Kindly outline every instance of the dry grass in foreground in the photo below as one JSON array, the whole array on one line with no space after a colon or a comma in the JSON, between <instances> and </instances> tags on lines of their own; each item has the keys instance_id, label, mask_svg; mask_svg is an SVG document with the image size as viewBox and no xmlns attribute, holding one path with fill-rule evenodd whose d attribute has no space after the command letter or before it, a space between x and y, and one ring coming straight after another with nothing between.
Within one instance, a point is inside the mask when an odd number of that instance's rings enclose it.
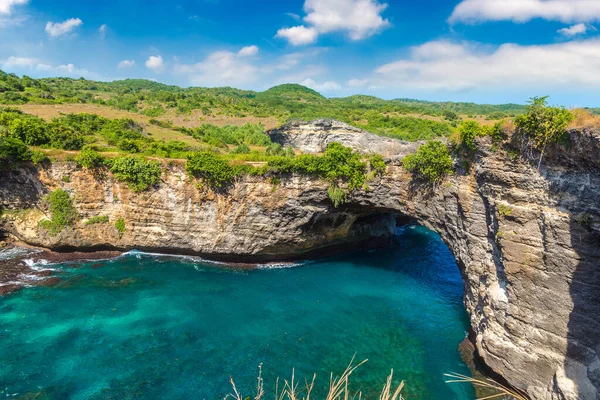
<instances>
[{"instance_id":1,"label":"dry grass in foreground","mask_svg":"<svg viewBox=\"0 0 600 400\"><path fill-rule=\"evenodd\" d=\"M482 380L472 378L461 374L451 373L444 375L449 378L445 383L466 383L478 387L483 387L497 391L498 393L477 399L478 400L496 399L515 400L529 400L528 396L523 392L517 389L511 389L489 378ZM349 387L350 377L356 369L369 360L365 360L355 365L354 366L354 357L340 376L330 375L329 389L323 400L362 400L362 391L352 392ZM293 369L290 381L284 379L281 385L278 377L275 388L274 400L310 400L315 383L316 377L315 373L310 381L306 380L301 385L296 379ZM234 380L230 376L230 382L233 392L226 395L224 400L261 400L267 396L264 390L264 381L262 377L262 363L259 369L255 394L248 396L243 395L237 388ZM393 368L380 392L379 400L404 400L401 394L404 384L404 380L397 385L393 384Z\"/></svg>"},{"instance_id":2,"label":"dry grass in foreground","mask_svg":"<svg viewBox=\"0 0 600 400\"><path fill-rule=\"evenodd\" d=\"M511 389L493 380L488 378L484 380L475 379L458 373L452 373L443 375L451 379L446 381L446 383L468 383L474 386L483 387L498 391L497 394L492 395L477 399L478 400L497 399L501 398L509 400L529 400L529 397L523 392L517 389Z\"/></svg>"},{"instance_id":3,"label":"dry grass in foreground","mask_svg":"<svg viewBox=\"0 0 600 400\"><path fill-rule=\"evenodd\" d=\"M350 377L354 371L369 360L365 360L355 365L353 358L341 375L335 377L331 373L328 392L323 400L347 400L362 399L362 391L351 393L349 387ZM284 380L280 389L279 378L277 379L275 391L275 400L310 400L315 383L316 378L316 374L314 374L311 381L306 381L301 385L295 380L294 370L292 370L291 380ZM228 394L225 399L243 400L247 399L260 400L265 396L264 387L264 382L262 376L262 365L260 365L258 374L256 392L254 396L243 396L237 389L234 380L230 378L233 393ZM402 400L401 391L404 385L403 381L397 386L392 384L393 376L393 369L385 382L378 400Z\"/></svg>"}]
</instances>

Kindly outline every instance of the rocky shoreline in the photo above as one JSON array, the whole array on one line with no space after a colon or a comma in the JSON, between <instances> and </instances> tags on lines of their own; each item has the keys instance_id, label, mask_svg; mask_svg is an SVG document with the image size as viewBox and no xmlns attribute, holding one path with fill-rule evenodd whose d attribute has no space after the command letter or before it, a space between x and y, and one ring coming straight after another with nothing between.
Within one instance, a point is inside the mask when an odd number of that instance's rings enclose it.
<instances>
[{"instance_id":1,"label":"rocky shoreline","mask_svg":"<svg viewBox=\"0 0 600 400\"><path fill-rule=\"evenodd\" d=\"M4 242L4 246L0 246L0 296L7 295L25 287L46 286L51 286L60 282L60 278L54 275L53 264L64 263L71 263L81 261L89 261L115 258L123 254L122 252L114 251L74 252L62 253L17 242Z\"/></svg>"}]
</instances>

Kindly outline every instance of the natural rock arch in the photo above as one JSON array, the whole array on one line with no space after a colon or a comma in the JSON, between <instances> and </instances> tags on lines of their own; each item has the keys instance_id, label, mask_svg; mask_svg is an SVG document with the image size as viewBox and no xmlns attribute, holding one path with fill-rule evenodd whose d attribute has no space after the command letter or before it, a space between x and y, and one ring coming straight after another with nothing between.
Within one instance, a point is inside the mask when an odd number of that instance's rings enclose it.
<instances>
[{"instance_id":1,"label":"natural rock arch","mask_svg":"<svg viewBox=\"0 0 600 400\"><path fill-rule=\"evenodd\" d=\"M465 302L476 347L487 366L536 398L598 399L600 387L600 326L600 255L599 251L600 223L600 167L597 155L600 147L597 133L585 133L574 135L572 152L562 154L562 162L572 162L569 168L549 168L542 174L526 163L510 160L483 143L471 169L448 179L432 191L414 184L411 176L392 157L386 175L370 183L370 191L354 192L342 207L334 209L328 198L325 182L303 176L288 176L277 187L259 178L247 178L237 183L225 194L199 191L180 168L172 166L164 173L162 186L148 193L136 194L108 177L102 181L73 165L57 163L42 171L24 170L8 176L0 182L0 198L3 208L35 208L45 192L59 185L75 195L76 204L83 218L106 214L112 220L123 217L128 228L123 236L110 224L86 226L82 223L53 237L39 235L35 228L42 212L33 210L25 219L4 219L4 230L29 243L56 249L132 248L181 253L193 253L215 258L238 260L259 260L298 257L333 246L375 237L384 238L394 229L396 216L405 216L439 233L455 256L465 282ZM70 182L61 182L64 175L70 175Z\"/></svg>"}]
</instances>

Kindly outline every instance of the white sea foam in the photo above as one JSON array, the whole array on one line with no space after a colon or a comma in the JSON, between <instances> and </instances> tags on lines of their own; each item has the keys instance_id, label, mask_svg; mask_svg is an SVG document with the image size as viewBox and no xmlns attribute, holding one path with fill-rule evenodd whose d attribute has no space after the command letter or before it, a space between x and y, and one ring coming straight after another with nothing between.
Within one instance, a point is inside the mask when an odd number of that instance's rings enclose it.
<instances>
[{"instance_id":1,"label":"white sea foam","mask_svg":"<svg viewBox=\"0 0 600 400\"><path fill-rule=\"evenodd\" d=\"M0 250L0 260L6 260L13 259L18 257L22 257L22 256L35 254L40 252L42 250L23 247L13 247L9 248Z\"/></svg>"}]
</instances>

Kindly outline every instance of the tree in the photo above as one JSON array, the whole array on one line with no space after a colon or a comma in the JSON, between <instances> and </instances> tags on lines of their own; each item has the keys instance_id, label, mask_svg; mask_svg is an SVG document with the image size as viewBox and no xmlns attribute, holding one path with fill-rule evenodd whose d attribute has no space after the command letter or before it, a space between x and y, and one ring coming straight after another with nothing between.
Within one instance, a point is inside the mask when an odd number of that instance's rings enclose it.
<instances>
[{"instance_id":1,"label":"tree","mask_svg":"<svg viewBox=\"0 0 600 400\"><path fill-rule=\"evenodd\" d=\"M477 145L475 141L476 136L480 135L481 131L481 125L476 121L472 120L468 120L461 123L458 130L460 140L461 144L465 146L470 152L474 152L477 148Z\"/></svg>"},{"instance_id":2,"label":"tree","mask_svg":"<svg viewBox=\"0 0 600 400\"><path fill-rule=\"evenodd\" d=\"M415 153L407 156L402 160L403 166L409 171L425 179L434 184L448 174L452 172L453 161L446 145L438 141L432 141L420 146Z\"/></svg>"},{"instance_id":3,"label":"tree","mask_svg":"<svg viewBox=\"0 0 600 400\"><path fill-rule=\"evenodd\" d=\"M542 161L547 145L552 143L556 143L565 132L569 124L573 121L574 117L572 113L562 107L551 107L547 105L547 101L548 95L543 97L534 97L530 99L526 114L521 115L515 118L515 125L520 132L533 140L536 148L541 151L538 164L538 170L540 169Z\"/></svg>"}]
</instances>

